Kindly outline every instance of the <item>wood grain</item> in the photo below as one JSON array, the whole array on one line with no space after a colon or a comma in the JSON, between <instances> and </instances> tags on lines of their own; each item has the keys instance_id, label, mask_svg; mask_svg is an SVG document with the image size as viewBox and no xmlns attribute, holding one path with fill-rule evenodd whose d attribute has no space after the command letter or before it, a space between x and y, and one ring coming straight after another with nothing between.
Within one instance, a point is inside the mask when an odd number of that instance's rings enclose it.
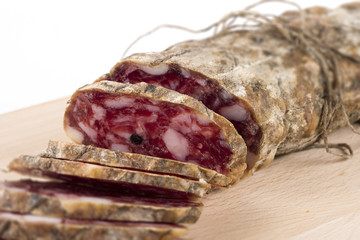
<instances>
[{"instance_id":1,"label":"wood grain","mask_svg":"<svg viewBox=\"0 0 360 240\"><path fill-rule=\"evenodd\" d=\"M332 134L330 140L334 142L349 142L353 148L355 156L349 160L342 160L328 154L322 149L308 150L279 157L268 167L245 179L229 190L221 190L208 195L204 200L205 207L199 221L194 225L190 226L189 233L183 238L188 239L220 239L224 240L241 239L289 239L293 240L306 239L360 239L360 136L354 134L347 128L339 130ZM49 139L58 140L68 140L62 129L62 118L67 99L65 98L9 113L0 115L0 157L1 169L5 169L9 161L21 154L35 154L45 149ZM0 179L9 179L20 178L16 175L4 172L0 172Z\"/></svg>"}]
</instances>

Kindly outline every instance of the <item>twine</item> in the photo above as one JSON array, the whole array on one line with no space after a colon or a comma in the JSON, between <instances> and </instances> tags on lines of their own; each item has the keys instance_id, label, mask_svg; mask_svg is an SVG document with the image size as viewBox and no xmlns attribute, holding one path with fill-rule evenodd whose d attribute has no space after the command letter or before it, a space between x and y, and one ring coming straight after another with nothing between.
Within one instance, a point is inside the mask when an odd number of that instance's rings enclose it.
<instances>
[{"instance_id":1,"label":"twine","mask_svg":"<svg viewBox=\"0 0 360 240\"><path fill-rule=\"evenodd\" d=\"M346 123L355 134L360 134L351 123L343 102L343 91L344 87L343 82L345 73L342 65L339 59L344 58L349 59L358 64L360 63L360 58L353 57L344 55L337 50L325 44L321 39L306 31L305 24L305 19L316 18L316 16L306 14L304 10L297 4L291 1L283 0L262 0L251 5L240 11L233 12L225 16L221 19L205 28L199 30L195 30L181 26L165 24L161 25L146 33L140 36L133 42L128 47L123 53L122 60L127 53L138 41L162 28L169 28L181 30L196 34L214 30L213 36L218 36L241 30L252 29L268 29L280 33L280 35L297 47L302 49L318 62L325 81L325 99L318 128L317 142L307 148L325 148L328 153L344 158L349 158L353 156L352 148L346 143L338 143L334 144L328 142L329 127L336 112L340 111ZM253 11L252 8L270 2L279 2L294 6L299 11L300 27L291 25L287 19L281 16L267 15ZM348 26L341 24L336 25L331 25L328 27L341 27L359 31L359 29L353 26ZM244 20L244 24L235 24L238 19ZM332 148L340 150L343 153L337 153L330 150ZM324 143L319 143L322 139Z\"/></svg>"}]
</instances>

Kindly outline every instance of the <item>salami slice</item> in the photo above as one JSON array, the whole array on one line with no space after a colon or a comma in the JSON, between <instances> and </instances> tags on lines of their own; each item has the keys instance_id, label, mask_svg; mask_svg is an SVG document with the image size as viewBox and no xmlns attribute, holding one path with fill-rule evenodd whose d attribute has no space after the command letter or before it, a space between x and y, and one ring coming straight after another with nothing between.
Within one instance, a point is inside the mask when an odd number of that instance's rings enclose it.
<instances>
[{"instance_id":1,"label":"salami slice","mask_svg":"<svg viewBox=\"0 0 360 240\"><path fill-rule=\"evenodd\" d=\"M142 170L157 173L163 173L185 177L199 180L202 179L211 184L225 187L232 183L230 178L213 170L201 167L195 164L172 160L170 159L166 159L132 153L118 151L114 151L102 148L94 147L90 145L84 145L65 142L53 141L49 141L48 148L40 155L43 157L72 160L100 164L106 166L120 167L125 169Z\"/></svg>"},{"instance_id":2,"label":"salami slice","mask_svg":"<svg viewBox=\"0 0 360 240\"><path fill-rule=\"evenodd\" d=\"M84 87L75 92L70 101L64 116L64 127L69 137L77 142L109 149L135 153L180 161L195 164L203 168L210 169L227 176L231 178L232 183L237 182L246 167L245 161L246 147L242 139L231 124L224 118L205 107L202 103L193 98L162 87L158 87L144 83L132 84L102 81Z\"/></svg>"},{"instance_id":3,"label":"salami slice","mask_svg":"<svg viewBox=\"0 0 360 240\"><path fill-rule=\"evenodd\" d=\"M27 180L0 183L0 211L14 212L33 215L75 219L102 220L138 222L148 222L169 223L188 224L196 222L200 215L202 208L202 204L181 199L163 198L138 195L127 192L117 192L77 185L64 182L40 182Z\"/></svg>"},{"instance_id":4,"label":"salami slice","mask_svg":"<svg viewBox=\"0 0 360 240\"><path fill-rule=\"evenodd\" d=\"M5 212L0 212L0 237L5 239L28 240L37 240L80 239L103 240L107 239L120 240L144 240L173 239L186 233L186 228L173 224L162 224L135 222L107 221L98 221L78 220L65 218L59 218L44 216L38 216Z\"/></svg>"},{"instance_id":5,"label":"salami slice","mask_svg":"<svg viewBox=\"0 0 360 240\"><path fill-rule=\"evenodd\" d=\"M320 124L326 96L324 79L318 61L300 48L298 48L272 28L265 24L257 30L235 31L219 35L203 40L181 42L159 53L134 54L114 66L109 73L101 77L98 81L107 80L128 83L146 82L151 84L165 87L193 97L203 102L206 106L230 120L246 142L248 151L247 159L248 173L270 164L276 153L281 154L301 149L316 141L322 130ZM340 58L339 63L345 70L343 102L352 122L360 118L360 71L359 65L354 59L360 57L360 32L351 28L358 26L360 11L359 5L349 4L333 10L316 7L304 11L309 16L303 25L306 32L312 34L338 54L348 56ZM280 17L287 20L292 27L298 29L301 23L298 12L288 12ZM340 110L336 112L330 130L345 125L346 121Z\"/></svg>"},{"instance_id":6,"label":"salami slice","mask_svg":"<svg viewBox=\"0 0 360 240\"><path fill-rule=\"evenodd\" d=\"M74 183L81 183L94 186L108 188L117 191L126 191L131 190L148 195L161 196L166 196L179 197L184 199L201 197L210 189L210 185L203 181L198 181L176 177L176 176L163 175L138 171L128 170L75 161L63 160L51 158L44 158L37 156L29 156L23 155L13 160L9 165L9 170L17 172L27 175L41 177L63 180Z\"/></svg>"}]
</instances>

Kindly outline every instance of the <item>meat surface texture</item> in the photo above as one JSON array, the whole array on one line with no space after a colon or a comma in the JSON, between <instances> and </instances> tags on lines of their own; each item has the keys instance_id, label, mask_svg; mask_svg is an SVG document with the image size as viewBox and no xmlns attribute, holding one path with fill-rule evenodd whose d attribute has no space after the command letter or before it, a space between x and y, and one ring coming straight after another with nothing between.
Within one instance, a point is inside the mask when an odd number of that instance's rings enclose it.
<instances>
[{"instance_id":1,"label":"meat surface texture","mask_svg":"<svg viewBox=\"0 0 360 240\"><path fill-rule=\"evenodd\" d=\"M162 52L154 53L135 54L126 58L114 66L109 73L101 77L99 81L105 80L130 83L145 82L171 89L195 98L203 102L206 106L222 115L232 122L237 130L244 137L248 150L246 175L268 165L274 158L275 154L283 154L301 149L315 142L322 131L320 126L326 95L324 78L318 61L302 49L286 39L271 27L265 25L256 30L242 30L219 35L203 40L188 41L176 44ZM318 38L338 55L338 66L343 67L344 76L343 83L344 90L342 98L351 122L360 119L360 69L357 60L360 56L360 32L349 27L338 27L344 24L357 28L360 15L360 8L358 4L348 4L333 10L317 7L307 9L305 23L300 25L299 12L287 12L281 16L294 30L303 26L306 33ZM342 110L338 108L329 127L332 130L345 125L347 120L342 116Z\"/></svg>"},{"instance_id":2,"label":"meat surface texture","mask_svg":"<svg viewBox=\"0 0 360 240\"><path fill-rule=\"evenodd\" d=\"M254 119L254 117L246 103L228 92L217 82L197 72L188 69L182 68L175 64L161 64L155 67L151 67L130 61L124 61L114 67L109 74L100 80L109 80L119 82L136 84L134 83L145 82L151 84L165 87L190 96L200 101L210 109L223 116L230 121L245 140L249 152L257 154L260 143L262 134L261 129ZM155 70L161 67L161 72Z\"/></svg>"},{"instance_id":3,"label":"meat surface texture","mask_svg":"<svg viewBox=\"0 0 360 240\"><path fill-rule=\"evenodd\" d=\"M200 215L202 208L202 204L181 199L164 198L148 196L128 192L103 189L99 189L78 185L74 183L71 184L62 182L41 182L26 180L21 181L5 182L0 184L0 211L14 212L33 215L76 219L146 222L169 223L188 224L196 222Z\"/></svg>"},{"instance_id":4,"label":"meat surface texture","mask_svg":"<svg viewBox=\"0 0 360 240\"><path fill-rule=\"evenodd\" d=\"M29 215L6 212L0 212L0 237L4 239L13 240L57 240L61 239L66 240L80 240L84 239L99 240L144 240L173 239L186 233L186 229L180 226L173 224L160 224L136 222L102 221L92 221L69 219L50 217Z\"/></svg>"},{"instance_id":5,"label":"meat surface texture","mask_svg":"<svg viewBox=\"0 0 360 240\"><path fill-rule=\"evenodd\" d=\"M162 87L158 87L144 83L133 84L102 81L81 88L73 95L67 108L64 119L64 128L68 135L77 142L120 151L129 152L169 159L196 164L201 167L209 169L230 177L233 183L239 180L245 168L246 145L234 128L226 119L208 109L200 102L190 97Z\"/></svg>"}]
</instances>

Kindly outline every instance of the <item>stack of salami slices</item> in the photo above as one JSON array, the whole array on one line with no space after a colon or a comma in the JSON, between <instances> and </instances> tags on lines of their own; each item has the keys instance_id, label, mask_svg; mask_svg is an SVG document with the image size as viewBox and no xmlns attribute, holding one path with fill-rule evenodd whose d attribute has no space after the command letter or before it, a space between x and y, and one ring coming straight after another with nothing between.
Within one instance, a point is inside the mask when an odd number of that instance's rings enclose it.
<instances>
[{"instance_id":1,"label":"stack of salami slices","mask_svg":"<svg viewBox=\"0 0 360 240\"><path fill-rule=\"evenodd\" d=\"M0 186L3 192L0 201L0 221L5 227L2 236L8 239L24 239L28 235L48 239L56 239L58 233L62 239L158 239L174 238L185 233L187 224L195 223L199 217L202 209L201 197L213 189L229 187L239 180L245 169L246 146L234 127L224 118L208 109L200 102L193 98L162 87L158 87L145 83L132 84L109 81L99 81L75 91L65 112L64 125L67 133L76 143L50 141L47 150L35 156L23 155L13 160L8 169L28 176L59 180L59 182L43 182L31 181L5 182Z\"/></svg>"},{"instance_id":2,"label":"stack of salami slices","mask_svg":"<svg viewBox=\"0 0 360 240\"><path fill-rule=\"evenodd\" d=\"M202 207L199 199L212 189L228 187L237 182L246 168L245 159L246 149L243 141L234 128L226 119L208 109L200 102L190 97L162 87L157 87L146 83L128 84L106 81L100 81L79 89L71 98L65 114L64 123L67 134L79 144L51 141L44 152L35 156L23 155L13 160L9 166L10 170L33 177L61 180L61 182L38 182L34 181L6 182L2 184L1 212L0 220L6 227L1 237L8 239L24 239L26 235L56 239L55 234L60 234L63 239L85 238L102 239L113 236L117 239L161 239L172 238L185 233L187 228L182 225L194 223L199 218Z\"/></svg>"},{"instance_id":3,"label":"stack of salami slices","mask_svg":"<svg viewBox=\"0 0 360 240\"><path fill-rule=\"evenodd\" d=\"M267 165L274 159L276 152L281 154L301 149L315 142L322 133L322 117L327 91L321 68L316 60L302 49L297 47L272 27L265 25L256 30L230 32L203 40L179 43L160 53L136 54L124 59L96 81L77 90L70 99L64 118L64 130L75 143L50 141L47 150L36 156L21 156L12 161L9 169L30 176L57 180L57 182L40 182L30 181L6 182L1 184L0 211L1 237L8 239L26 239L27 235L39 239L161 239L174 238L186 232L185 224L194 223L199 217L202 207L200 200L205 194L214 189L231 187L242 178ZM332 11L318 7L305 10L307 20L301 23L301 29L309 34L325 33L332 37L327 38L327 44L347 58L338 59L347 74L343 80L344 89L342 100L351 122L360 119L360 104L359 66L356 60L359 56L360 32L350 32L331 23L338 20L355 26L360 16L360 6L349 4ZM333 112L333 120L326 125L330 131L347 124L340 108ZM286 20L289 28L294 29L300 26L299 14L294 11L282 15L281 21Z\"/></svg>"},{"instance_id":4,"label":"stack of salami slices","mask_svg":"<svg viewBox=\"0 0 360 240\"><path fill-rule=\"evenodd\" d=\"M42 153L36 156L24 155L13 160L9 166L10 170L33 177L51 179L52 181L25 180L0 183L0 211L1 237L5 239L172 239L187 232L186 225L195 223L199 218L202 208L201 198L212 186L202 179L182 177L172 170L165 173L156 170L165 159L150 157L146 158L141 155L70 143L50 141L47 149ZM179 164L183 171L192 170Z\"/></svg>"},{"instance_id":5,"label":"stack of salami slices","mask_svg":"<svg viewBox=\"0 0 360 240\"><path fill-rule=\"evenodd\" d=\"M0 221L5 227L2 236L8 239L24 239L27 235L48 239L57 239L58 234L64 239L161 239L174 238L186 232L186 224L195 223L199 217L202 209L201 198L212 189L229 187L238 181L246 168L245 160L246 148L242 139L231 124L224 118L208 109L199 101L171 90L143 83L133 84L108 81L99 81L79 89L72 97L66 110L64 124L67 133L76 143L50 141L47 149L37 156L23 155L13 160L8 169L28 176L59 180L61 182L40 182L34 181L6 182L1 185L3 191L0 208L2 215Z\"/></svg>"}]
</instances>

